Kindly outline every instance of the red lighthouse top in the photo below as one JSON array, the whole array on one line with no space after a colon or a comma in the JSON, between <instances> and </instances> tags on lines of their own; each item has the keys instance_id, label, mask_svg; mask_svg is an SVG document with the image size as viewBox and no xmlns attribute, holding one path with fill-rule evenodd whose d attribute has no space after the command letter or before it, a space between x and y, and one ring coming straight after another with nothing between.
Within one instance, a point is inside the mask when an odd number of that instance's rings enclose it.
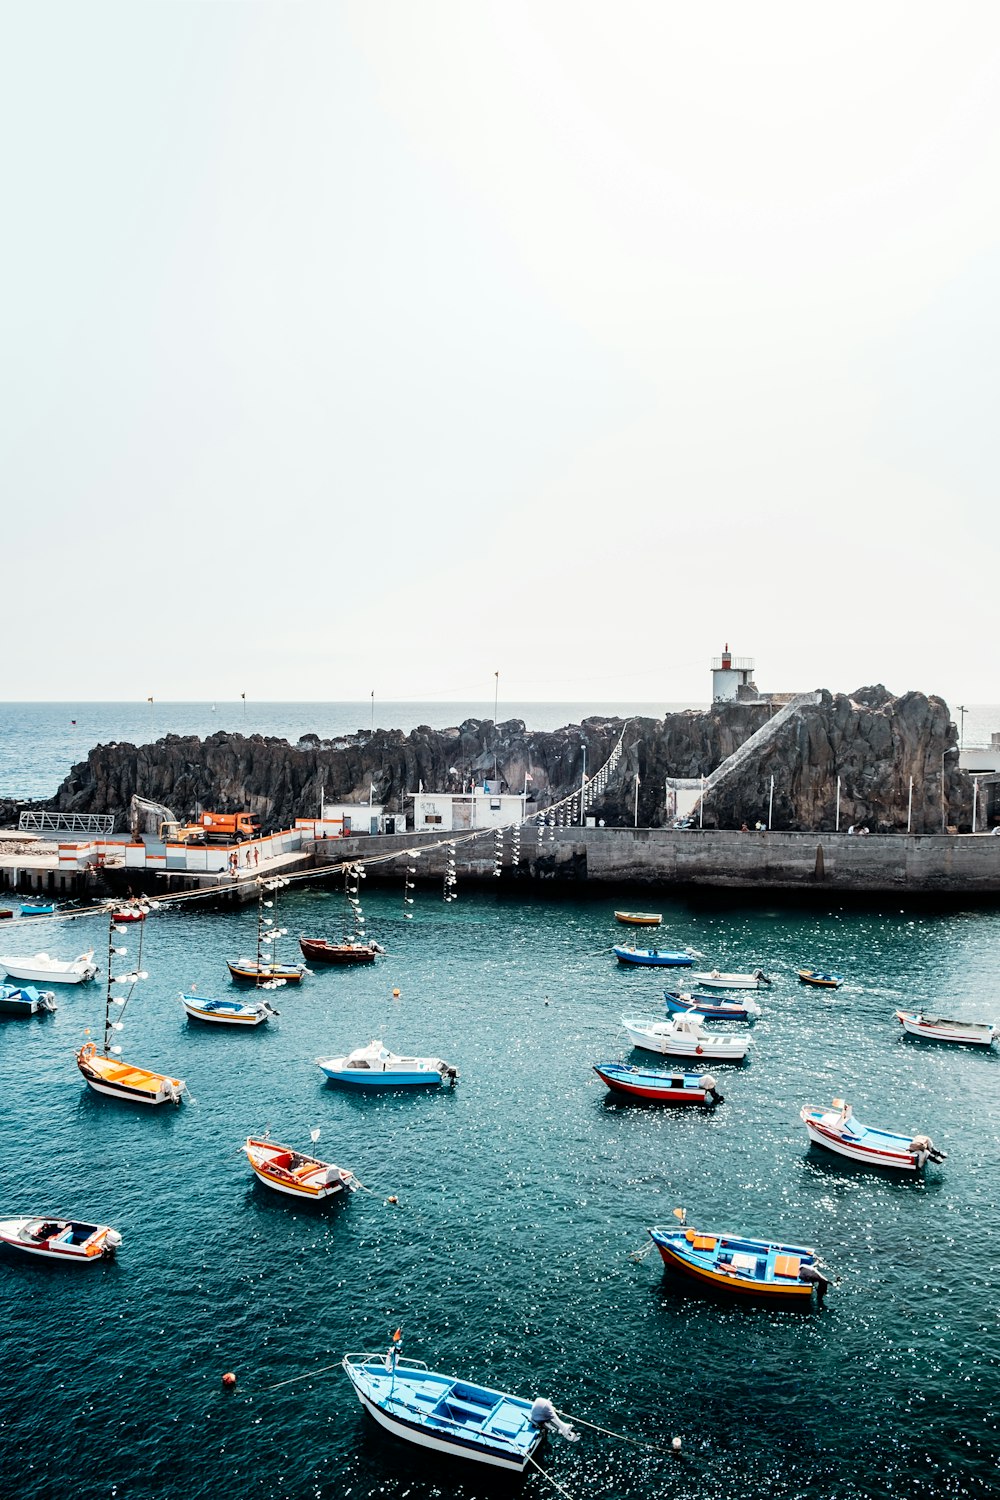
<instances>
[{"instance_id":1,"label":"red lighthouse top","mask_svg":"<svg viewBox=\"0 0 1000 1500\"><path fill-rule=\"evenodd\" d=\"M727 670L731 669L732 659L728 643L726 643L721 660L721 665L723 670Z\"/></svg>"}]
</instances>

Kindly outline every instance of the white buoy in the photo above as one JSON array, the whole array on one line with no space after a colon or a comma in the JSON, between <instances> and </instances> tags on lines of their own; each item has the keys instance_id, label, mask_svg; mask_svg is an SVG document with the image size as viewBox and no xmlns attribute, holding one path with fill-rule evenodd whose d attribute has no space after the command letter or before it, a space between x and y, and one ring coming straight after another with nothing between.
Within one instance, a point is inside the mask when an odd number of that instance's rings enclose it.
<instances>
[{"instance_id":1,"label":"white buoy","mask_svg":"<svg viewBox=\"0 0 1000 1500\"><path fill-rule=\"evenodd\" d=\"M682 1440L680 1436L676 1436L672 1438L671 1445L672 1451L675 1453L680 1453L682 1448Z\"/></svg>"}]
</instances>

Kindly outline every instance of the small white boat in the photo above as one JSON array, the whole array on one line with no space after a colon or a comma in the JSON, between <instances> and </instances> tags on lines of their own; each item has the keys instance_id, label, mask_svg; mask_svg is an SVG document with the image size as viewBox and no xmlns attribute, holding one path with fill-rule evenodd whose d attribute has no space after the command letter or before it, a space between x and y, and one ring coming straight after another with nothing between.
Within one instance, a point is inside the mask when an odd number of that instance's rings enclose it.
<instances>
[{"instance_id":1,"label":"small white boat","mask_svg":"<svg viewBox=\"0 0 1000 1500\"><path fill-rule=\"evenodd\" d=\"M908 1034L940 1041L989 1047L998 1035L997 1026L987 1022L977 1022L943 1018L918 1012L898 1010L894 1013Z\"/></svg>"},{"instance_id":2,"label":"small white boat","mask_svg":"<svg viewBox=\"0 0 1000 1500\"><path fill-rule=\"evenodd\" d=\"M113 1255L122 1242L121 1234L108 1226L58 1218L23 1217L0 1221L0 1242L27 1253L65 1262L88 1263Z\"/></svg>"},{"instance_id":3,"label":"small white boat","mask_svg":"<svg viewBox=\"0 0 1000 1500\"><path fill-rule=\"evenodd\" d=\"M747 1036L707 1031L704 1026L704 1017L694 1014L676 1015L670 1021L647 1021L622 1017L622 1023L634 1047L673 1056L739 1061L745 1057L751 1043Z\"/></svg>"},{"instance_id":4,"label":"small white boat","mask_svg":"<svg viewBox=\"0 0 1000 1500\"><path fill-rule=\"evenodd\" d=\"M937 1149L929 1136L922 1134L903 1134L865 1126L854 1117L851 1106L842 1099L834 1099L830 1111L805 1105L799 1112L811 1143L870 1166L916 1172L928 1162L943 1162L948 1154Z\"/></svg>"},{"instance_id":5,"label":"small white boat","mask_svg":"<svg viewBox=\"0 0 1000 1500\"><path fill-rule=\"evenodd\" d=\"M180 999L187 1015L199 1021L227 1025L256 1026L266 1022L272 1017L277 1017L280 1013L265 1001L243 1003L235 1000L211 998L182 993Z\"/></svg>"},{"instance_id":6,"label":"small white boat","mask_svg":"<svg viewBox=\"0 0 1000 1500\"><path fill-rule=\"evenodd\" d=\"M257 1178L271 1188L301 1200L321 1201L346 1189L353 1191L358 1183L350 1171L299 1152L288 1146L272 1142L265 1137L260 1138L248 1137L242 1147ZM318 1130L313 1133L313 1140L319 1135Z\"/></svg>"},{"instance_id":7,"label":"small white boat","mask_svg":"<svg viewBox=\"0 0 1000 1500\"><path fill-rule=\"evenodd\" d=\"M72 960L61 960L53 958L47 953L42 952L29 956L0 956L0 967L13 978L33 983L47 983L75 984L92 979L97 972L97 965L93 962L94 950L90 950Z\"/></svg>"},{"instance_id":8,"label":"small white boat","mask_svg":"<svg viewBox=\"0 0 1000 1500\"><path fill-rule=\"evenodd\" d=\"M771 984L770 978L760 968L751 973L726 973L716 970L692 973L691 979L703 987L711 989L758 989Z\"/></svg>"},{"instance_id":9,"label":"small white boat","mask_svg":"<svg viewBox=\"0 0 1000 1500\"><path fill-rule=\"evenodd\" d=\"M390 1051L377 1039L364 1046L357 1048L345 1056L315 1060L328 1078L337 1083L371 1088L449 1084L453 1087L459 1077L457 1069L440 1058L401 1056Z\"/></svg>"}]
</instances>

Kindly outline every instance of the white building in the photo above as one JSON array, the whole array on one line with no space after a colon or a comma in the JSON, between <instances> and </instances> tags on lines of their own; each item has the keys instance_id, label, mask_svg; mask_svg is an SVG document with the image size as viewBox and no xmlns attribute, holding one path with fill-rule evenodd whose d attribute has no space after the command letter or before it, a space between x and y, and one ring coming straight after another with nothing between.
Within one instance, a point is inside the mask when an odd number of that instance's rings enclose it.
<instances>
[{"instance_id":1,"label":"white building","mask_svg":"<svg viewBox=\"0 0 1000 1500\"><path fill-rule=\"evenodd\" d=\"M419 791L413 795L413 828L415 832L434 831L449 832L482 828L509 826L525 820L526 794L501 793L497 782L487 782L464 793L439 793Z\"/></svg>"},{"instance_id":2,"label":"white building","mask_svg":"<svg viewBox=\"0 0 1000 1500\"><path fill-rule=\"evenodd\" d=\"M731 653L727 644L721 657L712 660L712 702L725 701L734 701L749 694L756 696L756 689L753 679L755 663L752 658L734 658Z\"/></svg>"}]
</instances>

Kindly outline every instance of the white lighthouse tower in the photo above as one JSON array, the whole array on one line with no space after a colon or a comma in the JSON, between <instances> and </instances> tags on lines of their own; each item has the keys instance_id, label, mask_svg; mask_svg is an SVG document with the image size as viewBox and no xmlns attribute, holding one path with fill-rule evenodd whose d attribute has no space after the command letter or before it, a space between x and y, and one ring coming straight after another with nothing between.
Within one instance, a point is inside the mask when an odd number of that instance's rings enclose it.
<instances>
[{"instance_id":1,"label":"white lighthouse tower","mask_svg":"<svg viewBox=\"0 0 1000 1500\"><path fill-rule=\"evenodd\" d=\"M735 701L748 695L756 696L756 689L753 679L755 663L752 658L737 658L732 655L727 643L721 657L712 660L712 702L725 701Z\"/></svg>"}]
</instances>

